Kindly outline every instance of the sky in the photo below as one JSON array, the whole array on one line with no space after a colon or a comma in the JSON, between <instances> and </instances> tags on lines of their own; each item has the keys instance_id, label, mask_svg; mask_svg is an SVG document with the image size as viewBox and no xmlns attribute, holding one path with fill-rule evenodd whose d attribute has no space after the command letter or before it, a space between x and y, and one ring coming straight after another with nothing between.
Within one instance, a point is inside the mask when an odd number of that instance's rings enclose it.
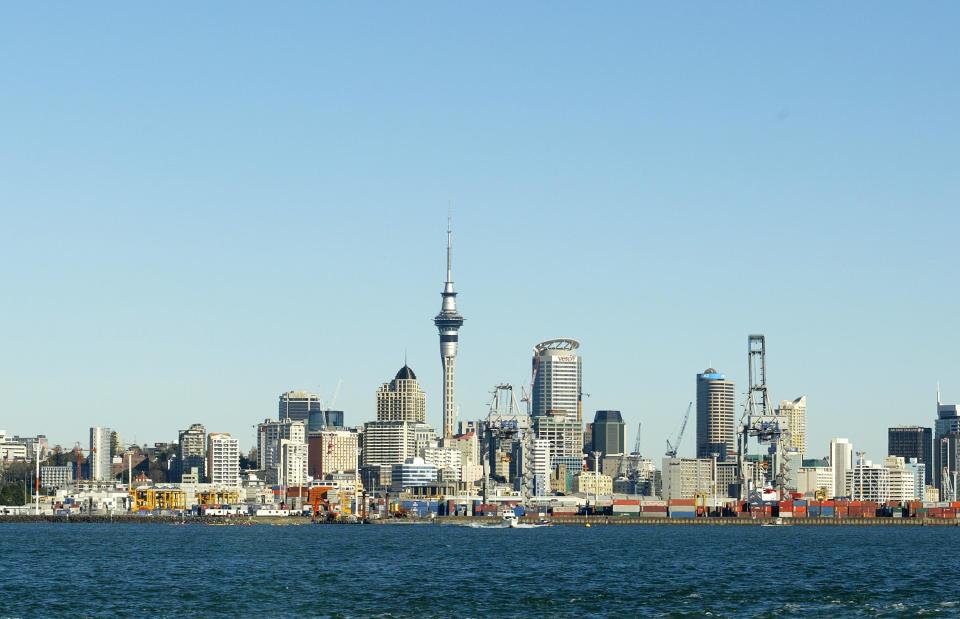
<instances>
[{"instance_id":1,"label":"sky","mask_svg":"<svg viewBox=\"0 0 960 619\"><path fill-rule=\"evenodd\" d=\"M960 53L955 33L960 7L951 2L747 3L350 3L50 3L5 5L0 22L0 428L11 434L46 434L54 444L86 443L91 425L110 426L128 443L166 442L194 422L239 436L243 450L253 445L255 423L277 416L277 395L292 388L318 391L343 409L351 426L374 418L376 389L408 360L427 394L427 421L441 426L439 344L432 318L440 310L448 210L454 225L454 275L463 325L456 371L461 420L483 418L496 383L528 384L533 344L566 336L581 341L585 418L601 408L623 410L630 447L642 422L641 452L659 459L695 393L695 374L712 365L736 382L738 397L745 401L748 333L767 335L769 390L774 401L807 395L808 455L824 457L831 436L848 437L874 461L885 456L887 426L933 423L937 382L946 401L960 401L957 267ZM679 453L693 456L696 425L691 420Z\"/></svg>"}]
</instances>

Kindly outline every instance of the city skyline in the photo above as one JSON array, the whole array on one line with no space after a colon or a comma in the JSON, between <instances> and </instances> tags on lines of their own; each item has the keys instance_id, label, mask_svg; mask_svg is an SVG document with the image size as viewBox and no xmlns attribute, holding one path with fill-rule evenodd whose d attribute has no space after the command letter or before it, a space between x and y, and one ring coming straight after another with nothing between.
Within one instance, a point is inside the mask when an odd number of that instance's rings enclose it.
<instances>
[{"instance_id":1,"label":"city skyline","mask_svg":"<svg viewBox=\"0 0 960 619\"><path fill-rule=\"evenodd\" d=\"M11 52L0 109L8 121L0 187L7 224L0 248L6 326L0 365L0 428L21 436L42 431L65 447L84 440L91 426L113 427L128 441L172 441L194 422L253 445L255 423L274 414L278 394L297 389L329 394L344 380L337 406L352 426L374 418L375 390L408 358L427 395L427 423L440 430L442 400L434 324L445 211L451 203L457 230L457 304L470 321L457 357L457 403L462 421L483 417L494 384L527 385L531 346L550 338L573 337L582 343L584 411L622 410L629 446L643 421L643 453L660 455L695 394L692 375L713 366L737 385L738 418L746 380L745 337L750 332L768 336L771 401L807 396L807 454L822 458L831 437L847 437L879 462L889 426L934 423L934 384L941 382L944 403L960 401L959 332L952 328L959 292L952 284L958 191L952 172L960 95L942 42L952 36L942 11L872 7L869 30L854 5L786 16L782 9L640 7L578 9L518 7L512 20L473 15L462 8L381 8L389 17L370 20L362 51L348 28L359 20L332 8L300 7L288 15L236 14L233 33L223 33L217 9L196 7L187 23L150 7L130 7L107 18L106 9L13 7L0 29ZM693 433L688 429L680 453L693 453Z\"/></svg>"}]
</instances>

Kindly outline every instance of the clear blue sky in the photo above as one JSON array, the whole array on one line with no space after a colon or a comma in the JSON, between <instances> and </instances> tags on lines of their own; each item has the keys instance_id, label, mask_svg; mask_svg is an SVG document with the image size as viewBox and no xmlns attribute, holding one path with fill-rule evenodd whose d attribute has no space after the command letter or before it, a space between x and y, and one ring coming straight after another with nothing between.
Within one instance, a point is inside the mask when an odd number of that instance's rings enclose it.
<instances>
[{"instance_id":1,"label":"clear blue sky","mask_svg":"<svg viewBox=\"0 0 960 619\"><path fill-rule=\"evenodd\" d=\"M276 396L287 389L331 390L343 378L339 402L351 425L373 418L375 389L408 359L428 393L428 421L440 424L438 339L431 320L440 307L447 207L452 203L455 223L455 279L464 316L457 384L462 419L483 417L493 384L528 381L530 348L541 339L570 336L581 340L587 410L621 408L631 428L643 421L643 451L658 458L695 390L695 375L710 363L745 387L747 333L767 334L771 393L776 400L807 394L810 454L823 455L830 436L847 436L876 460L885 454L887 425L932 422L937 380L946 400L960 400L957 263L960 64L957 3L684 4L665 8L643 3L359 4L358 3L8 4L0 15L0 427L12 433L43 433L63 445L86 440L89 425L106 425L139 442L171 441L192 421L235 434L250 447L255 423L276 414ZM681 451L693 453L692 423Z\"/></svg>"}]
</instances>

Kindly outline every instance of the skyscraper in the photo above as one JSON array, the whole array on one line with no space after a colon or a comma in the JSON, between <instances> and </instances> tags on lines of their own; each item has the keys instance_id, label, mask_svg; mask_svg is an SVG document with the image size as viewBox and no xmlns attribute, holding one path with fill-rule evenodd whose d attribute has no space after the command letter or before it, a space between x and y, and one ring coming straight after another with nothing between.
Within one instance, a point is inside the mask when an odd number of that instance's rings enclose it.
<instances>
[{"instance_id":1,"label":"skyscraper","mask_svg":"<svg viewBox=\"0 0 960 619\"><path fill-rule=\"evenodd\" d=\"M592 450L602 452L603 456L625 453L625 425L620 411L612 410L601 410L596 412L592 427Z\"/></svg>"},{"instance_id":2,"label":"skyscraper","mask_svg":"<svg viewBox=\"0 0 960 619\"><path fill-rule=\"evenodd\" d=\"M279 420L289 419L295 421L301 421L308 422L311 412L318 412L322 410L322 405L319 395L304 391L291 391L283 393L279 396L278 417Z\"/></svg>"},{"instance_id":3,"label":"skyscraper","mask_svg":"<svg viewBox=\"0 0 960 619\"><path fill-rule=\"evenodd\" d=\"M452 274L452 230L448 218L447 243L447 277L442 295L442 305L440 313L433 319L439 333L441 358L443 374L443 389L442 432L443 438L454 437L456 422L455 395L455 365L458 347L458 332L464 321L456 307L456 293L454 289Z\"/></svg>"},{"instance_id":4,"label":"skyscraper","mask_svg":"<svg viewBox=\"0 0 960 619\"><path fill-rule=\"evenodd\" d=\"M802 460L806 452L806 396L802 396L792 401L784 400L780 402L779 412L787 418L789 433L789 441L786 445L787 449L792 449L798 451Z\"/></svg>"},{"instance_id":5,"label":"skyscraper","mask_svg":"<svg viewBox=\"0 0 960 619\"><path fill-rule=\"evenodd\" d=\"M925 482L928 486L933 484L932 435L932 428L917 426L896 426L888 429L888 455L902 457L908 464L911 458L916 458L917 462L925 465Z\"/></svg>"},{"instance_id":6,"label":"skyscraper","mask_svg":"<svg viewBox=\"0 0 960 619\"><path fill-rule=\"evenodd\" d=\"M960 433L960 406L953 404L945 404L941 403L940 389L938 384L937 389L937 417L934 430L934 442L935 446L933 450L934 458L933 483L938 487L942 487L942 470L945 464L941 456L943 450L940 446L943 439L951 434Z\"/></svg>"},{"instance_id":7,"label":"skyscraper","mask_svg":"<svg viewBox=\"0 0 960 619\"><path fill-rule=\"evenodd\" d=\"M376 396L376 421L404 421L414 423L425 423L426 409L426 395L420 387L415 374L409 366L404 365L397 373L392 381L383 384L378 390Z\"/></svg>"},{"instance_id":8,"label":"skyscraper","mask_svg":"<svg viewBox=\"0 0 960 619\"><path fill-rule=\"evenodd\" d=\"M197 423L192 425L186 430L180 430L178 438L178 460L179 478L182 480L184 474L190 474L193 468L197 468L198 481L203 481L206 475L206 438L205 427L201 424Z\"/></svg>"},{"instance_id":9,"label":"skyscraper","mask_svg":"<svg viewBox=\"0 0 960 619\"><path fill-rule=\"evenodd\" d=\"M581 359L574 351L580 347L576 340L563 338L544 341L534 347L533 361L532 416L537 417L551 414L582 422L582 413L580 405L582 378L582 366Z\"/></svg>"},{"instance_id":10,"label":"skyscraper","mask_svg":"<svg viewBox=\"0 0 960 619\"><path fill-rule=\"evenodd\" d=\"M853 471L853 445L847 438L835 438L830 441L829 456L829 461L833 469L834 479L834 492L836 497L851 496L847 482L847 476L848 472Z\"/></svg>"},{"instance_id":11,"label":"skyscraper","mask_svg":"<svg viewBox=\"0 0 960 619\"><path fill-rule=\"evenodd\" d=\"M111 447L112 432L110 428L100 427L92 427L90 430L90 458L89 471L91 480L107 480L111 479L112 458Z\"/></svg>"},{"instance_id":12,"label":"skyscraper","mask_svg":"<svg viewBox=\"0 0 960 619\"><path fill-rule=\"evenodd\" d=\"M718 460L723 461L736 454L735 435L735 384L713 368L709 368L697 375L697 399L696 403L697 417L697 433L696 450L697 458L711 458L713 453L718 454Z\"/></svg>"}]
</instances>

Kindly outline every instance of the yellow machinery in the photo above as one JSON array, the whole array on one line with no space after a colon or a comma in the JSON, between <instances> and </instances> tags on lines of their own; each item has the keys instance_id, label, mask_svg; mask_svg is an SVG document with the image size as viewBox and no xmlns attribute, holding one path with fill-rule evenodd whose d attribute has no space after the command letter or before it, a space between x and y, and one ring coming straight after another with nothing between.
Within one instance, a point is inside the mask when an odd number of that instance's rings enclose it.
<instances>
[{"instance_id":1,"label":"yellow machinery","mask_svg":"<svg viewBox=\"0 0 960 619\"><path fill-rule=\"evenodd\" d=\"M230 505L236 504L240 502L238 492L230 490L211 490L205 491L197 492L196 496L198 504L202 506L219 505L225 504Z\"/></svg>"},{"instance_id":2,"label":"yellow machinery","mask_svg":"<svg viewBox=\"0 0 960 619\"><path fill-rule=\"evenodd\" d=\"M181 490L173 489L145 488L133 489L132 496L131 511L135 512L140 511L169 510L181 510L185 509L185 493Z\"/></svg>"}]
</instances>

